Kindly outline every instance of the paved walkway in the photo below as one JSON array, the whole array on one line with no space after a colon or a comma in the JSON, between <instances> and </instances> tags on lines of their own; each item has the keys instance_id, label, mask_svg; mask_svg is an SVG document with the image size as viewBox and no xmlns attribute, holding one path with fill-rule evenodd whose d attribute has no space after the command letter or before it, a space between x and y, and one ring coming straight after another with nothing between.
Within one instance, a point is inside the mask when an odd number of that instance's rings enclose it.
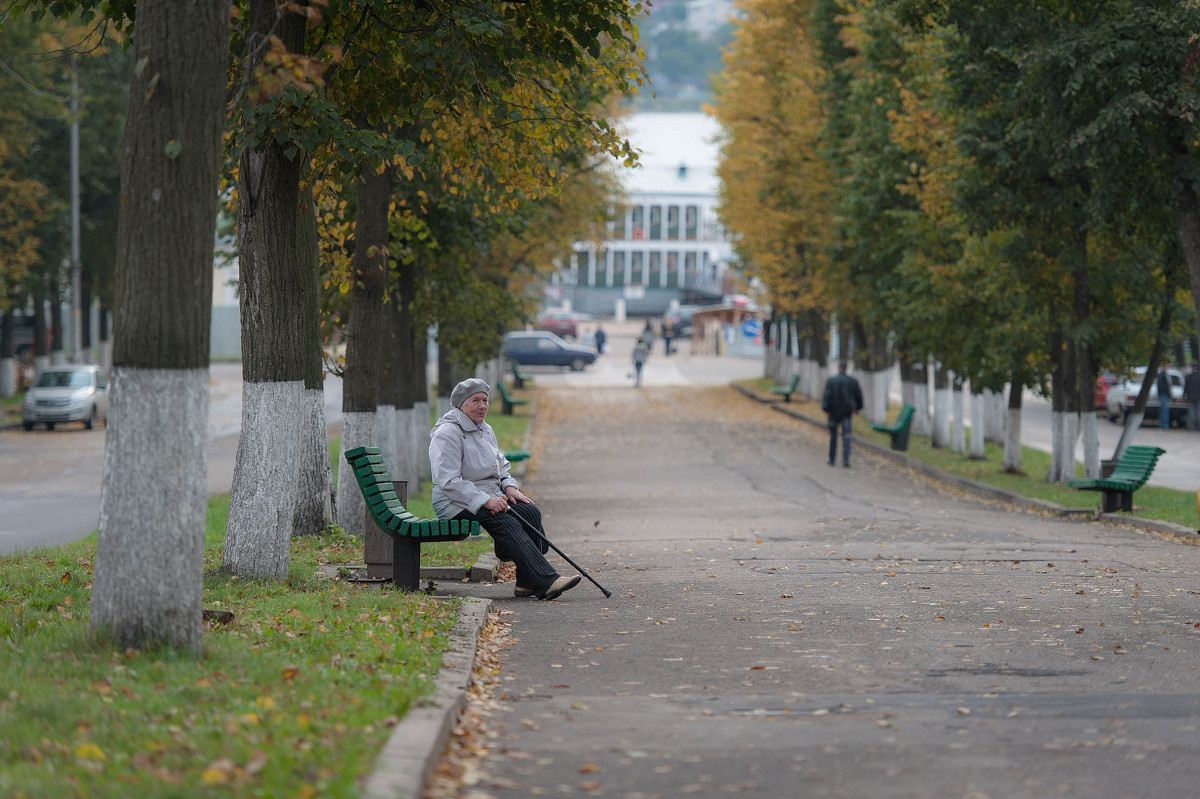
<instances>
[{"instance_id":1,"label":"paved walkway","mask_svg":"<svg viewBox=\"0 0 1200 799\"><path fill-rule=\"evenodd\" d=\"M724 387L569 390L542 386L528 489L542 505L554 540L615 593L607 600L586 582L554 603L511 599L511 586L447 586L445 590L491 597L506 614L515 643L500 656L503 677L492 722L499 733L479 762L480 781L461 796L522 797L545 794L630 797L720 796L724 795L878 797L1193 796L1200 778L1196 730L1200 727L1200 548L1122 527L1044 517L967 497L860 451L851 470L825 466L825 437L817 430Z\"/></svg>"}]
</instances>

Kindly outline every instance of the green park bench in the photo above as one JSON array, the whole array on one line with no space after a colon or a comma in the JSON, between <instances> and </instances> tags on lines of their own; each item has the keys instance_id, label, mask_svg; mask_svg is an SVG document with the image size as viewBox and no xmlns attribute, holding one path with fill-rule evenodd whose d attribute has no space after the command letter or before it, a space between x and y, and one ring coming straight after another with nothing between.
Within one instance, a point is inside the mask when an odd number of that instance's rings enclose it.
<instances>
[{"instance_id":1,"label":"green park bench","mask_svg":"<svg viewBox=\"0 0 1200 799\"><path fill-rule=\"evenodd\" d=\"M357 483L367 504L367 519L392 538L392 582L395 587L414 592L418 590L420 579L420 545L426 542L461 541L480 532L480 524L474 521L423 519L409 513L399 499L378 448L363 446L345 452L345 459L353 469Z\"/></svg>"},{"instance_id":2,"label":"green park bench","mask_svg":"<svg viewBox=\"0 0 1200 799\"><path fill-rule=\"evenodd\" d=\"M789 402L791 394L797 391L799 380L799 375L797 374L792 376L789 382L785 384L781 384L773 385L770 389L771 394L782 395L785 402Z\"/></svg>"},{"instance_id":3,"label":"green park bench","mask_svg":"<svg viewBox=\"0 0 1200 799\"><path fill-rule=\"evenodd\" d=\"M514 411L514 406L527 404L529 400L513 398L508 392L503 382L499 380L497 385L502 401L502 412L506 415L513 415Z\"/></svg>"},{"instance_id":4,"label":"green park bench","mask_svg":"<svg viewBox=\"0 0 1200 799\"><path fill-rule=\"evenodd\" d=\"M507 451L503 451L505 458L511 462L516 462L526 460L531 457L531 452L524 450L509 450Z\"/></svg>"},{"instance_id":5,"label":"green park bench","mask_svg":"<svg viewBox=\"0 0 1200 799\"><path fill-rule=\"evenodd\" d=\"M906 451L908 447L909 432L916 407L906 403L902 407L896 421L891 424L872 424L871 429L891 436L891 449L897 451Z\"/></svg>"},{"instance_id":6,"label":"green park bench","mask_svg":"<svg viewBox=\"0 0 1200 799\"><path fill-rule=\"evenodd\" d=\"M513 384L515 388L524 388L526 382L533 382L532 378L521 370L520 366L516 361L512 361L511 364L513 376Z\"/></svg>"},{"instance_id":7,"label":"green park bench","mask_svg":"<svg viewBox=\"0 0 1200 799\"><path fill-rule=\"evenodd\" d=\"M1069 486L1081 490L1093 490L1102 492L1102 512L1114 512L1119 509L1126 512L1132 512L1133 506L1132 502L1133 492L1144 485L1153 471L1159 457L1166 453L1161 447L1138 446L1128 446L1111 475L1105 478L1078 478L1070 481Z\"/></svg>"}]
</instances>

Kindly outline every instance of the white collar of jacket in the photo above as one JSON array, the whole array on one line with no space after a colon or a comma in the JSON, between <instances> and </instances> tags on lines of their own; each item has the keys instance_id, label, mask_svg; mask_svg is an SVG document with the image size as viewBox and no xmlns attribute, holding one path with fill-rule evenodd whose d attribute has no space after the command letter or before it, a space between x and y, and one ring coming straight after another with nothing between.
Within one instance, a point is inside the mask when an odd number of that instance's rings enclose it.
<instances>
[{"instance_id":1,"label":"white collar of jacket","mask_svg":"<svg viewBox=\"0 0 1200 799\"><path fill-rule=\"evenodd\" d=\"M486 424L486 420L478 426L459 408L453 408L443 416L441 421L453 422L466 432L474 432L483 428Z\"/></svg>"}]
</instances>

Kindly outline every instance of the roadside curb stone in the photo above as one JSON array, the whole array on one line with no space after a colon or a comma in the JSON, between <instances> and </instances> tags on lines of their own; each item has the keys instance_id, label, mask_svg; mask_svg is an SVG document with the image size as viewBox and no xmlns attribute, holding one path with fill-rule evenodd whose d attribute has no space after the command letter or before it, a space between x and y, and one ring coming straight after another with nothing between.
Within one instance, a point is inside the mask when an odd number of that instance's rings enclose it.
<instances>
[{"instance_id":1,"label":"roadside curb stone","mask_svg":"<svg viewBox=\"0 0 1200 799\"><path fill-rule=\"evenodd\" d=\"M1167 521L1113 513L1104 513L1093 507L1065 507L1056 503L1029 497L945 472L907 455L863 440L852 434L853 444L932 479L987 499L1002 501L1027 510L1069 518L1077 518L1145 529L1195 539L1200 531ZM730 383L734 388L746 396L759 402L771 405L772 409L826 431L827 426L824 420L812 418L773 396L765 396L739 383Z\"/></svg>"},{"instance_id":2,"label":"roadside curb stone","mask_svg":"<svg viewBox=\"0 0 1200 799\"><path fill-rule=\"evenodd\" d=\"M425 783L446 745L459 713L466 704L466 693L471 681L479 635L492 608L492 602L486 599L466 598L461 606L459 620L450 635L451 646L444 654L431 697L419 706L410 709L395 728L376 758L374 768L363 783L362 796L366 799L416 799L422 795Z\"/></svg>"}]
</instances>

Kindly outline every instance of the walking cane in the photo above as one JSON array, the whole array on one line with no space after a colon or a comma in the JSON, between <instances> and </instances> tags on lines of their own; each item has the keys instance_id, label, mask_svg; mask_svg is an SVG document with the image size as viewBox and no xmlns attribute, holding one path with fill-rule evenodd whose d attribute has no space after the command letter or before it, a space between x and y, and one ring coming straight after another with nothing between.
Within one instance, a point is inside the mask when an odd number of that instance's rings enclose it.
<instances>
[{"instance_id":1,"label":"walking cane","mask_svg":"<svg viewBox=\"0 0 1200 799\"><path fill-rule=\"evenodd\" d=\"M511 511L512 515L517 518L526 529L534 534L556 552L582 575L586 578L602 591L606 598L612 597L612 593L595 580L588 572L576 563L542 533L515 511Z\"/></svg>"}]
</instances>

